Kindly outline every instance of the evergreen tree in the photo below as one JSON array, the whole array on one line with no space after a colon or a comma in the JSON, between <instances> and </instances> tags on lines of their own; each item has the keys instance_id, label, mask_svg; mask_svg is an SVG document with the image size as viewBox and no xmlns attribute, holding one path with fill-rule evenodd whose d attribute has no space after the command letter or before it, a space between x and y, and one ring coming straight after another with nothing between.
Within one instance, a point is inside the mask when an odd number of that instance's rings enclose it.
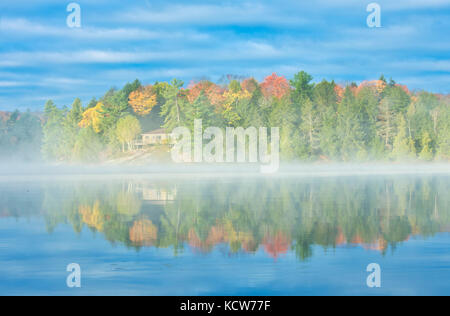
<instances>
[{"instance_id":1,"label":"evergreen tree","mask_svg":"<svg viewBox=\"0 0 450 316\"><path fill-rule=\"evenodd\" d=\"M26 112L22 113L15 111L10 117L6 123L6 145L8 157L16 160L29 161L35 161L39 160L41 147L42 135L42 131L40 119L28 110Z\"/></svg>"},{"instance_id":2,"label":"evergreen tree","mask_svg":"<svg viewBox=\"0 0 450 316\"><path fill-rule=\"evenodd\" d=\"M94 131L92 127L88 127L80 130L76 138L74 146L73 155L73 160L81 162L90 163L100 162L100 155L103 148L103 144L98 134Z\"/></svg>"},{"instance_id":3,"label":"evergreen tree","mask_svg":"<svg viewBox=\"0 0 450 316\"><path fill-rule=\"evenodd\" d=\"M79 98L76 98L73 103L71 108L68 112L62 123L62 134L61 149L61 153L66 160L72 159L74 147L78 133L80 129L79 124L82 119L83 109L81 101Z\"/></svg>"},{"instance_id":4,"label":"evergreen tree","mask_svg":"<svg viewBox=\"0 0 450 316\"><path fill-rule=\"evenodd\" d=\"M320 117L317 109L315 104L308 98L303 105L302 114L302 118L300 128L303 134L303 138L306 142L306 153L309 158L313 158L317 155L319 148Z\"/></svg>"},{"instance_id":5,"label":"evergreen tree","mask_svg":"<svg viewBox=\"0 0 450 316\"><path fill-rule=\"evenodd\" d=\"M88 104L86 108L87 109L82 109L84 110L91 109L89 108L94 108L98 103L98 102L95 97L93 97Z\"/></svg>"},{"instance_id":6,"label":"evergreen tree","mask_svg":"<svg viewBox=\"0 0 450 316\"><path fill-rule=\"evenodd\" d=\"M299 150L298 131L295 124L299 121L298 112L293 106L288 95L278 100L274 100L271 109L271 111L268 117L268 126L273 127L280 127L280 150L283 158L290 159L296 158L296 154Z\"/></svg>"},{"instance_id":7,"label":"evergreen tree","mask_svg":"<svg viewBox=\"0 0 450 316\"><path fill-rule=\"evenodd\" d=\"M64 119L65 115L64 110L58 109L51 99L45 104L44 113L45 123L43 129L43 133L42 152L44 159L51 160L58 160L62 158L61 151L62 140L61 133L63 127L62 123Z\"/></svg>"},{"instance_id":8,"label":"evergreen tree","mask_svg":"<svg viewBox=\"0 0 450 316\"><path fill-rule=\"evenodd\" d=\"M325 80L314 86L313 98L313 102L314 102L318 111L321 112L331 107L331 108L336 109L337 102L337 98L335 90L336 84L333 82L329 82Z\"/></svg>"},{"instance_id":9,"label":"evergreen tree","mask_svg":"<svg viewBox=\"0 0 450 316\"><path fill-rule=\"evenodd\" d=\"M353 160L357 158L361 159L366 157L367 153L365 145L365 133L363 123L363 114L357 104L355 96L349 87L347 87L342 100L338 106L338 112L337 131L339 139L341 158L345 161Z\"/></svg>"},{"instance_id":10,"label":"evergreen tree","mask_svg":"<svg viewBox=\"0 0 450 316\"><path fill-rule=\"evenodd\" d=\"M122 91L125 97L128 98L131 92L138 90L142 85L140 81L137 78L135 81L131 83L127 83L123 88Z\"/></svg>"},{"instance_id":11,"label":"evergreen tree","mask_svg":"<svg viewBox=\"0 0 450 316\"><path fill-rule=\"evenodd\" d=\"M432 148L432 140L428 132L425 132L423 135L421 143L422 145L422 150L420 153L419 157L423 160L429 161L433 159L434 156Z\"/></svg>"},{"instance_id":12,"label":"evergreen tree","mask_svg":"<svg viewBox=\"0 0 450 316\"><path fill-rule=\"evenodd\" d=\"M202 119L204 128L209 126L280 127L280 145L282 158L292 160L313 160L317 158L335 160L396 159L400 160L413 158L417 155L424 160L432 160L435 156L440 159L450 159L449 98L427 92L412 93L405 87L397 84L391 79L388 85L383 75L379 81L367 81L358 86L354 82L345 88L325 80L317 84L312 84L312 76L303 71L296 74L290 83L284 77L274 74L268 77L260 84L253 78L245 79L229 76L226 84L220 86L208 81L202 81L185 90L181 81L174 79L171 83L157 82L151 87L151 103L139 104L140 96L135 92L142 87L138 80L127 84L120 90L110 89L98 102L94 97L84 109L78 97L69 108L59 108L50 100L45 107L42 128L40 119L37 114L16 112L10 113L0 112L0 135L1 157L21 152L33 152L33 144L41 144L42 155L48 160L83 160L87 157L102 155L103 144L109 149L104 153L113 154L120 151L124 144L132 144L119 135L118 128L124 117L137 119L141 128L148 130L164 127L169 131L178 126L187 126L192 129L195 119ZM132 112L141 106L153 105L150 111L140 111L146 115L136 118ZM133 108L128 106L130 98L136 101ZM86 145L89 139L93 140L94 146ZM85 152L83 146L89 147Z\"/></svg>"},{"instance_id":13,"label":"evergreen tree","mask_svg":"<svg viewBox=\"0 0 450 316\"><path fill-rule=\"evenodd\" d=\"M314 84L311 84L313 77L309 74L303 71L295 74L293 80L289 81L294 90L292 93L292 98L296 106L300 107L307 99L313 99Z\"/></svg>"},{"instance_id":14,"label":"evergreen tree","mask_svg":"<svg viewBox=\"0 0 450 316\"><path fill-rule=\"evenodd\" d=\"M189 128L193 131L194 127L194 121L198 119L202 120L203 127L205 128L209 126L216 126L217 120L214 113L214 108L210 103L203 90L200 95L192 104L188 104L186 115L187 123Z\"/></svg>"},{"instance_id":15,"label":"evergreen tree","mask_svg":"<svg viewBox=\"0 0 450 316\"><path fill-rule=\"evenodd\" d=\"M394 140L392 155L395 158L399 160L411 159L416 157L416 153L414 143L411 137L408 138L406 121L402 115L400 115L397 134Z\"/></svg>"},{"instance_id":16,"label":"evergreen tree","mask_svg":"<svg viewBox=\"0 0 450 316\"><path fill-rule=\"evenodd\" d=\"M391 150L392 146L392 139L394 135L396 114L393 108L391 100L389 98L385 98L380 101L379 107L379 113L377 119L377 133L383 140L384 145L386 149Z\"/></svg>"},{"instance_id":17,"label":"evergreen tree","mask_svg":"<svg viewBox=\"0 0 450 316\"><path fill-rule=\"evenodd\" d=\"M187 106L187 100L182 95L180 90L184 84L181 80L173 79L170 85L167 85L163 91L162 91L165 101L161 109L161 114L164 118L164 126L167 130L171 131L178 126L183 126L186 120L185 114L185 110Z\"/></svg>"},{"instance_id":18,"label":"evergreen tree","mask_svg":"<svg viewBox=\"0 0 450 316\"><path fill-rule=\"evenodd\" d=\"M423 148L421 146L422 142L422 138L425 133L428 133L434 143L436 140L436 131L437 127L433 122L432 115L433 111L437 110L439 104L438 100L436 96L432 94L424 92L421 92L416 98L415 102L411 102L411 107L415 107L412 109L408 109L413 113L410 115L411 125L411 130L412 136L418 146L418 152L421 152Z\"/></svg>"},{"instance_id":19,"label":"evergreen tree","mask_svg":"<svg viewBox=\"0 0 450 316\"><path fill-rule=\"evenodd\" d=\"M450 105L443 103L440 107L440 113L439 117L437 121L437 154L439 158L444 159L450 159Z\"/></svg>"},{"instance_id":20,"label":"evergreen tree","mask_svg":"<svg viewBox=\"0 0 450 316\"><path fill-rule=\"evenodd\" d=\"M319 126L319 131L318 135L320 147L319 152L324 155L330 158L338 158L339 146L337 143L337 97L335 89L336 85L333 81L331 82L324 80L322 82L314 86L314 97L313 102L318 116L315 120Z\"/></svg>"}]
</instances>

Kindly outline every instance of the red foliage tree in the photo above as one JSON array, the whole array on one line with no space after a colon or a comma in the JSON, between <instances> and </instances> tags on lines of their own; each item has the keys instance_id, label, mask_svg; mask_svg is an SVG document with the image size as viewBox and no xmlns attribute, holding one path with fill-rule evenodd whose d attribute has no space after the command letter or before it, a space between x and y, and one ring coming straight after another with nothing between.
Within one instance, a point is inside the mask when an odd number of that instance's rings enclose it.
<instances>
[{"instance_id":1,"label":"red foliage tree","mask_svg":"<svg viewBox=\"0 0 450 316\"><path fill-rule=\"evenodd\" d=\"M286 95L290 92L290 87L288 82L286 78L282 76L277 76L274 72L272 75L265 78L264 82L260 85L262 90L263 95L268 98L273 97L280 99Z\"/></svg>"},{"instance_id":2,"label":"red foliage tree","mask_svg":"<svg viewBox=\"0 0 450 316\"><path fill-rule=\"evenodd\" d=\"M211 104L215 106L219 106L223 100L223 95L224 89L213 83L209 81L201 81L197 83L191 83L189 87L188 86L189 91L187 95L188 101L192 104L200 95L203 92L211 103Z\"/></svg>"}]
</instances>

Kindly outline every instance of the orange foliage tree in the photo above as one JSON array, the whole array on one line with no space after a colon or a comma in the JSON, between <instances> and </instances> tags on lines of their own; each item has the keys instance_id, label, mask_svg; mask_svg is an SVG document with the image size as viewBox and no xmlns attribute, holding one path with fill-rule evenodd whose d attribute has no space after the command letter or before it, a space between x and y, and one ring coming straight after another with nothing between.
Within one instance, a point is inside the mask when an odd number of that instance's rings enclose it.
<instances>
[{"instance_id":1,"label":"orange foliage tree","mask_svg":"<svg viewBox=\"0 0 450 316\"><path fill-rule=\"evenodd\" d=\"M286 95L290 92L290 87L288 82L286 78L282 76L279 76L274 73L272 75L265 78L264 82L260 84L262 91L263 95L267 98L274 97L278 99L280 99Z\"/></svg>"},{"instance_id":2,"label":"orange foliage tree","mask_svg":"<svg viewBox=\"0 0 450 316\"><path fill-rule=\"evenodd\" d=\"M363 81L359 86L357 90L357 95L363 88L368 87L374 89L378 96L380 96L387 85L386 82L385 82L381 80L374 80L370 81Z\"/></svg>"},{"instance_id":3,"label":"orange foliage tree","mask_svg":"<svg viewBox=\"0 0 450 316\"><path fill-rule=\"evenodd\" d=\"M289 237L287 236L282 232L278 232L276 235L269 234L264 237L264 247L266 251L269 255L275 259L277 258L282 254L286 254L289 249L290 244L291 242Z\"/></svg>"},{"instance_id":4,"label":"orange foliage tree","mask_svg":"<svg viewBox=\"0 0 450 316\"><path fill-rule=\"evenodd\" d=\"M247 78L249 79L245 79L241 84L242 89L249 92L251 94L252 94L258 89L259 85L259 83L253 78Z\"/></svg>"},{"instance_id":5,"label":"orange foliage tree","mask_svg":"<svg viewBox=\"0 0 450 316\"><path fill-rule=\"evenodd\" d=\"M149 86L142 87L130 93L129 98L129 104L133 109L135 113L141 116L144 116L150 113L153 108L157 103L157 98L156 93L152 85L147 85Z\"/></svg>"},{"instance_id":6,"label":"orange foliage tree","mask_svg":"<svg viewBox=\"0 0 450 316\"><path fill-rule=\"evenodd\" d=\"M150 246L154 244L157 240L158 228L149 220L144 219L144 220L135 221L133 226L129 232L130 241L134 243L135 245L140 246Z\"/></svg>"},{"instance_id":7,"label":"orange foliage tree","mask_svg":"<svg viewBox=\"0 0 450 316\"><path fill-rule=\"evenodd\" d=\"M192 83L188 88L187 98L190 103L193 103L200 95L203 92L213 106L217 108L221 105L224 100L223 92L224 94L224 89L217 85L209 81L202 81L197 83Z\"/></svg>"}]
</instances>

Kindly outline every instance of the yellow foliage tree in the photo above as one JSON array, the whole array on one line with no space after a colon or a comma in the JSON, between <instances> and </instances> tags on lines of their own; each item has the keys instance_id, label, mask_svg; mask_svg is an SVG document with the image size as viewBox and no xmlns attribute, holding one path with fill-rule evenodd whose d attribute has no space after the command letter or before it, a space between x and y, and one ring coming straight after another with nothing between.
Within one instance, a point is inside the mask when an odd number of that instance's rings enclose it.
<instances>
[{"instance_id":1,"label":"yellow foliage tree","mask_svg":"<svg viewBox=\"0 0 450 316\"><path fill-rule=\"evenodd\" d=\"M239 102L244 100L248 100L251 98L251 94L246 90L241 90L234 92L231 90L226 90L223 95L225 101L222 104L221 113L226 120L228 125L233 125L238 122L240 118L236 111Z\"/></svg>"},{"instance_id":2,"label":"yellow foliage tree","mask_svg":"<svg viewBox=\"0 0 450 316\"><path fill-rule=\"evenodd\" d=\"M98 133L100 132L100 123L102 116L103 103L99 102L95 107L87 109L82 115L82 120L80 121L78 125L83 128L87 127L92 126L95 132Z\"/></svg>"},{"instance_id":3,"label":"yellow foliage tree","mask_svg":"<svg viewBox=\"0 0 450 316\"><path fill-rule=\"evenodd\" d=\"M149 85L148 86L142 87L137 90L132 92L129 96L129 104L133 109L135 113L141 116L144 116L150 113L152 109L157 103L157 97L155 92L153 86Z\"/></svg>"},{"instance_id":4,"label":"yellow foliage tree","mask_svg":"<svg viewBox=\"0 0 450 316\"><path fill-rule=\"evenodd\" d=\"M104 217L101 212L100 209L100 202L97 200L92 207L88 205L80 205L79 208L79 213L80 213L82 217L82 221L90 227L94 228L98 231L102 232L104 227Z\"/></svg>"}]
</instances>

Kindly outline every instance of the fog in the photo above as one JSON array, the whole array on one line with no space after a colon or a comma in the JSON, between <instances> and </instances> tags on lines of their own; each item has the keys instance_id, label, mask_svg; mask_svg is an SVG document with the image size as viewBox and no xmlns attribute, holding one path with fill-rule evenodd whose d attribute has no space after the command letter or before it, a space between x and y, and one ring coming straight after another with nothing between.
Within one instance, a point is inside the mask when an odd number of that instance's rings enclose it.
<instances>
[{"instance_id":1,"label":"fog","mask_svg":"<svg viewBox=\"0 0 450 316\"><path fill-rule=\"evenodd\" d=\"M269 174L261 174L259 164L150 164L145 166L103 165L81 165L13 163L3 163L0 167L0 181L7 181L25 179L32 179L36 180L54 178L80 179L141 178L168 178L185 177L189 178L196 177L235 177L239 178L252 177L334 177L359 176L406 175L450 175L450 164L446 163L391 164L385 163L361 164L341 164L337 163L331 164L309 163L299 164L281 164L277 172Z\"/></svg>"}]
</instances>

